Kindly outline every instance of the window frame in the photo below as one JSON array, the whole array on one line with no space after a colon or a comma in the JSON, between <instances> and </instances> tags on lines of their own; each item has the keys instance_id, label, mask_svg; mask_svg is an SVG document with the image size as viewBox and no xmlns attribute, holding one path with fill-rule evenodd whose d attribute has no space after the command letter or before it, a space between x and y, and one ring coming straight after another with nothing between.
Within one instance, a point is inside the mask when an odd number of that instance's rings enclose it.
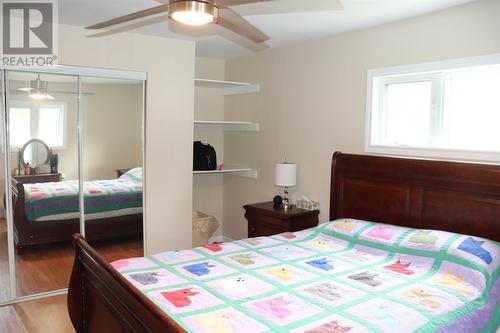
<instances>
[{"instance_id":1,"label":"window frame","mask_svg":"<svg viewBox=\"0 0 500 333\"><path fill-rule=\"evenodd\" d=\"M23 100L13 100L9 102L8 109L9 114L11 108L26 108L30 109L30 138L37 138L38 134L39 116L38 116L40 108L56 108L60 110L62 118L61 124L62 128L58 129L61 131L63 144L62 146L48 146L54 151L67 149L67 103L60 101L40 101L34 102ZM10 148L11 152L15 152L22 148L24 144L22 145L17 145L11 144Z\"/></svg>"},{"instance_id":2,"label":"window frame","mask_svg":"<svg viewBox=\"0 0 500 333\"><path fill-rule=\"evenodd\" d=\"M374 154L410 157L433 158L438 159L467 161L500 162L500 151L475 150L443 148L400 146L379 144L372 144L372 138L374 134L380 139L382 129L373 123L385 112L383 102L380 97L387 84L395 83L420 82L427 78L436 81L432 86L431 99L432 108L431 117L440 117L436 122L431 121L431 129L435 134L438 129L433 127L444 126L443 120L445 115L444 100L445 76L441 72L472 67L500 64L500 54L492 54L492 55L464 58L417 64L373 69L367 70L367 95L366 106L364 152ZM431 136L431 140L437 140L435 136ZM375 127L379 133L375 133Z\"/></svg>"}]
</instances>

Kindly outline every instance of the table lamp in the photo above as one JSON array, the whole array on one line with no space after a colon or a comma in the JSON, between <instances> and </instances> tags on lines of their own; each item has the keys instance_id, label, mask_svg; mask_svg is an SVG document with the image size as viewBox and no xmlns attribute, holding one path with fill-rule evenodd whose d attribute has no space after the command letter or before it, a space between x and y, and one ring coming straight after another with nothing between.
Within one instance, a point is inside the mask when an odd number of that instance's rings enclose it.
<instances>
[{"instance_id":1,"label":"table lamp","mask_svg":"<svg viewBox=\"0 0 500 333\"><path fill-rule=\"evenodd\" d=\"M297 164L287 162L284 162L276 164L275 169L275 186L284 186L283 201L283 208L286 210L291 207L288 197L288 187L297 185L296 184L297 168Z\"/></svg>"}]
</instances>

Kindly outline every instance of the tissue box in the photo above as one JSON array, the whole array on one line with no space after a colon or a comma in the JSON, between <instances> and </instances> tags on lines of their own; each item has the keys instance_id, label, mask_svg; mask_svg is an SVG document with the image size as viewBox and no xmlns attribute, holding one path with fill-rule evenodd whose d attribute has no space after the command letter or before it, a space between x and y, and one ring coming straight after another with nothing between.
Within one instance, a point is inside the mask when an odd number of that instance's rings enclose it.
<instances>
[{"instance_id":1,"label":"tissue box","mask_svg":"<svg viewBox=\"0 0 500 333\"><path fill-rule=\"evenodd\" d=\"M299 208L309 210L319 210L320 205L318 201L308 200L300 199L296 202L296 206Z\"/></svg>"},{"instance_id":2,"label":"tissue box","mask_svg":"<svg viewBox=\"0 0 500 333\"><path fill-rule=\"evenodd\" d=\"M42 165L37 165L35 168L35 173L38 174L50 174L51 172L50 165L46 164Z\"/></svg>"}]
</instances>

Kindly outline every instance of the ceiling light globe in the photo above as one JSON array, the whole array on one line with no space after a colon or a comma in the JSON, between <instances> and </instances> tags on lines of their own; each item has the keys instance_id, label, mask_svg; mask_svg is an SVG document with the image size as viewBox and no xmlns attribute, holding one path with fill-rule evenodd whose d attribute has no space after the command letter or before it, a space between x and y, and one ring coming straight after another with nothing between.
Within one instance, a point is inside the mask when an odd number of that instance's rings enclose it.
<instances>
[{"instance_id":1,"label":"ceiling light globe","mask_svg":"<svg viewBox=\"0 0 500 333\"><path fill-rule=\"evenodd\" d=\"M174 20L184 24L196 26L208 24L214 22L217 18L217 7L213 4L208 2L200 1L175 1L170 4L169 11L169 16Z\"/></svg>"},{"instance_id":2,"label":"ceiling light globe","mask_svg":"<svg viewBox=\"0 0 500 333\"><path fill-rule=\"evenodd\" d=\"M214 17L208 14L195 12L186 11L182 11L180 12L174 12L172 15L172 19L179 22L184 24L198 26L198 25L202 25L210 23L214 21Z\"/></svg>"},{"instance_id":3,"label":"ceiling light globe","mask_svg":"<svg viewBox=\"0 0 500 333\"><path fill-rule=\"evenodd\" d=\"M36 100L41 100L46 98L46 95L45 95L38 93L33 93L35 94L30 94L29 97Z\"/></svg>"}]
</instances>

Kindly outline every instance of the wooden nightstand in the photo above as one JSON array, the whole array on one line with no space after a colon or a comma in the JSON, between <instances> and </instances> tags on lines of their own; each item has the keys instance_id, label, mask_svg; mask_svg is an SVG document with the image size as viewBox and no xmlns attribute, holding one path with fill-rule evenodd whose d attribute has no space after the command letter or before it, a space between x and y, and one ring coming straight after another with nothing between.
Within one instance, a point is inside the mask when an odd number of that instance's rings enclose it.
<instances>
[{"instance_id":1,"label":"wooden nightstand","mask_svg":"<svg viewBox=\"0 0 500 333\"><path fill-rule=\"evenodd\" d=\"M120 178L122 175L131 170L132 169L116 169L117 178Z\"/></svg>"},{"instance_id":2,"label":"wooden nightstand","mask_svg":"<svg viewBox=\"0 0 500 333\"><path fill-rule=\"evenodd\" d=\"M298 208L294 206L286 211L283 209L274 208L272 202L265 202L244 206L245 212L245 217L248 221L248 237L255 237L275 235L284 232L289 232L298 231L317 226L319 222L318 216L319 214L319 210L315 210L311 211Z\"/></svg>"},{"instance_id":3,"label":"wooden nightstand","mask_svg":"<svg viewBox=\"0 0 500 333\"><path fill-rule=\"evenodd\" d=\"M61 176L63 176L59 173L56 173L52 174L41 174L19 175L13 175L12 177L18 182L24 184L40 183L55 182L60 182L61 180Z\"/></svg>"}]
</instances>

